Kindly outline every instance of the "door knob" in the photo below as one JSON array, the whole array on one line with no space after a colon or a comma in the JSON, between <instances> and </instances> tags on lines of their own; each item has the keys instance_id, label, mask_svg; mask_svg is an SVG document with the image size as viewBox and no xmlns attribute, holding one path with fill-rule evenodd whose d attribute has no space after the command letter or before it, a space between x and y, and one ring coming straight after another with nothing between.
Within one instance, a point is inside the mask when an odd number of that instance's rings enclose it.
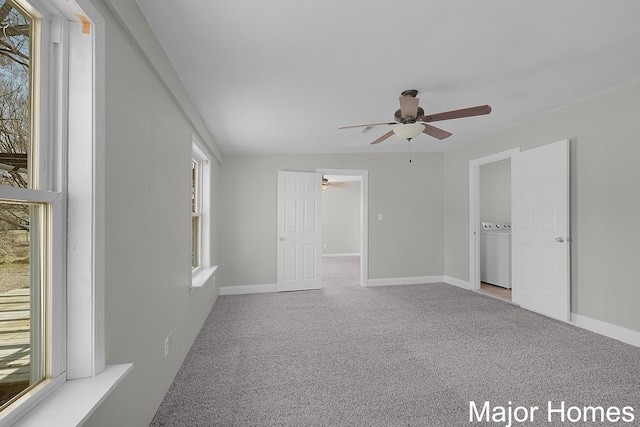
<instances>
[{"instance_id":1,"label":"door knob","mask_svg":"<svg viewBox=\"0 0 640 427\"><path fill-rule=\"evenodd\" d=\"M564 242L564 239L561 237L557 237L555 240L560 243Z\"/></svg>"},{"instance_id":2,"label":"door knob","mask_svg":"<svg viewBox=\"0 0 640 427\"><path fill-rule=\"evenodd\" d=\"M282 236L278 239L281 241L285 241L286 240L285 237Z\"/></svg>"}]
</instances>

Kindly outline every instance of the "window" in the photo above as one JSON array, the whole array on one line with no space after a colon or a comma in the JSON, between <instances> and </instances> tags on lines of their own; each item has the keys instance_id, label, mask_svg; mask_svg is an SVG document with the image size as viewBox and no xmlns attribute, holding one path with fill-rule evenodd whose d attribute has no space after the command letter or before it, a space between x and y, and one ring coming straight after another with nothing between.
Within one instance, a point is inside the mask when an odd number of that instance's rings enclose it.
<instances>
[{"instance_id":1,"label":"window","mask_svg":"<svg viewBox=\"0 0 640 427\"><path fill-rule=\"evenodd\" d=\"M50 302L47 298L51 286L50 273L52 218L53 204L59 193L47 193L51 188L45 174L40 173L46 160L41 157L43 152L39 135L39 57L41 16L29 5L18 0L0 0L0 185L3 190L0 194L0 332L0 409L9 405L21 395L50 375L46 364L50 345L47 339L46 313Z\"/></svg>"},{"instance_id":2,"label":"window","mask_svg":"<svg viewBox=\"0 0 640 427\"><path fill-rule=\"evenodd\" d=\"M194 155L192 161L191 188L192 186L192 228L191 239L192 243L191 247L192 251L192 270L198 270L201 266L201 244L202 240L201 236L202 210L202 178L201 165L203 160Z\"/></svg>"},{"instance_id":3,"label":"window","mask_svg":"<svg viewBox=\"0 0 640 427\"><path fill-rule=\"evenodd\" d=\"M192 137L191 182L191 248L192 288L203 286L206 281L213 273L215 268L211 267L210 246L210 172L209 157L197 141Z\"/></svg>"},{"instance_id":4,"label":"window","mask_svg":"<svg viewBox=\"0 0 640 427\"><path fill-rule=\"evenodd\" d=\"M100 104L104 98L104 22L95 8L87 0L0 0L0 240L0 293L13 292L7 296L0 296L0 329L22 328L11 340L6 333L0 333L0 426L11 425L19 419L45 426L52 412L74 408L74 416L80 417L88 413L101 396L56 400L48 407L45 397L52 396L71 379L97 377L104 369L104 236L104 107ZM130 366L108 368L106 386L110 386L129 371ZM2 365L8 369L15 378L2 374ZM86 386L96 388L96 382L85 381Z\"/></svg>"}]
</instances>

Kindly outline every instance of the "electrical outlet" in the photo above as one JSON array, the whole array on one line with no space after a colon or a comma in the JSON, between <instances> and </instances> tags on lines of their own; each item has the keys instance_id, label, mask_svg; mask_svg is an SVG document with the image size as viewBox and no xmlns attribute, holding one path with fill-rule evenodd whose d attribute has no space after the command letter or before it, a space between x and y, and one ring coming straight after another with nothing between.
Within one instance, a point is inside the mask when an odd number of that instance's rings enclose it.
<instances>
[{"instance_id":1,"label":"electrical outlet","mask_svg":"<svg viewBox=\"0 0 640 427\"><path fill-rule=\"evenodd\" d=\"M164 355L166 358L170 351L170 336L167 336L164 341Z\"/></svg>"}]
</instances>

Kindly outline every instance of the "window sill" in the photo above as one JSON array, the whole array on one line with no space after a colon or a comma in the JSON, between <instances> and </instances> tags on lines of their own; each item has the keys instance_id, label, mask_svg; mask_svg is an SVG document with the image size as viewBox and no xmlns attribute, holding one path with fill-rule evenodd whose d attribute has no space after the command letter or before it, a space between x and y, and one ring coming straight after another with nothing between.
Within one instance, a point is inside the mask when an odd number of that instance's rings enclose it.
<instances>
[{"instance_id":1,"label":"window sill","mask_svg":"<svg viewBox=\"0 0 640 427\"><path fill-rule=\"evenodd\" d=\"M190 288L191 290L200 288L204 287L205 283L213 276L218 267L219 266L212 266L214 267L202 268L192 275L192 280Z\"/></svg>"},{"instance_id":2,"label":"window sill","mask_svg":"<svg viewBox=\"0 0 640 427\"><path fill-rule=\"evenodd\" d=\"M54 427L65 427L82 425L118 384L133 368L133 364L108 365L104 371L94 377L66 381L13 425L15 427L43 426Z\"/></svg>"}]
</instances>

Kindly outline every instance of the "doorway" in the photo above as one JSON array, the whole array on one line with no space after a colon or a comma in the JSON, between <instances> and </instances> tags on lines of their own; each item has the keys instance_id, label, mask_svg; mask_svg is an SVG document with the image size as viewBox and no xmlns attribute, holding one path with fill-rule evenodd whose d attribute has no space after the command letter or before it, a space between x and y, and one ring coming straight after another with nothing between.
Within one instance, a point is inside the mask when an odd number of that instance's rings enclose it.
<instances>
[{"instance_id":1,"label":"doorway","mask_svg":"<svg viewBox=\"0 0 640 427\"><path fill-rule=\"evenodd\" d=\"M337 255L342 254L350 255L359 254L360 258L360 285L364 287L368 286L368 171L364 170L319 169L315 170L328 179L328 185L322 194L332 191L335 198L339 199L341 189L349 191L354 199L349 201L349 211L357 217L348 220L350 229L341 239L334 236L327 236L327 241L323 240L323 254ZM336 218L325 218L325 215L334 215L334 213L327 213L327 209L331 210L331 204L323 206L322 219L332 220ZM332 186L331 182L344 184ZM360 189L354 195L353 189ZM333 230L335 234L341 230ZM340 247L330 247L334 245Z\"/></svg>"},{"instance_id":2,"label":"doorway","mask_svg":"<svg viewBox=\"0 0 640 427\"><path fill-rule=\"evenodd\" d=\"M511 245L512 263L512 302L522 307L567 322L570 317L570 280L569 261L570 257L569 174L569 139L521 151L518 148L470 162L470 289L480 290L480 199L479 178L481 165L504 159L511 159L511 190L512 240Z\"/></svg>"},{"instance_id":3,"label":"doorway","mask_svg":"<svg viewBox=\"0 0 640 427\"><path fill-rule=\"evenodd\" d=\"M469 173L470 181L470 267L470 289L511 301L511 283L501 279L496 281L489 279L483 284L482 280L486 274L482 269L486 256L491 255L487 251L497 249L486 247L485 242L502 246L510 237L502 233L507 231L504 227L511 224L511 208L513 191L512 186L514 169L512 165L512 158L519 153L519 149L514 149L471 161ZM511 277L511 257L506 261L501 259L501 267L508 269L507 276ZM489 223L489 227L499 227L494 235L487 235L492 231L496 231L490 228L488 233L483 227L483 222ZM488 261L494 265L496 261ZM506 273L500 272L501 277Z\"/></svg>"},{"instance_id":4,"label":"doorway","mask_svg":"<svg viewBox=\"0 0 640 427\"><path fill-rule=\"evenodd\" d=\"M480 165L479 169L479 195L478 200L481 224L480 231L480 291L484 293L511 301L511 179L511 159L503 159Z\"/></svg>"}]
</instances>

